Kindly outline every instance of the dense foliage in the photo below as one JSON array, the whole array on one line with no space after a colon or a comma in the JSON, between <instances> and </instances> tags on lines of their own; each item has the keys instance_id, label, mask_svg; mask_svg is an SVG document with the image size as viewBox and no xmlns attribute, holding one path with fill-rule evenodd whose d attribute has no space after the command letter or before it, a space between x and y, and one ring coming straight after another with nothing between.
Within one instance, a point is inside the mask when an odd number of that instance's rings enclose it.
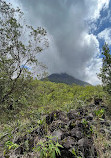
<instances>
[{"instance_id":1,"label":"dense foliage","mask_svg":"<svg viewBox=\"0 0 111 158\"><path fill-rule=\"evenodd\" d=\"M99 76L101 79L105 90L110 94L111 94L111 57L110 50L107 44L105 42L105 45L103 47L103 53L102 51L103 57L103 63L100 74L99 75Z\"/></svg>"},{"instance_id":2,"label":"dense foliage","mask_svg":"<svg viewBox=\"0 0 111 158\"><path fill-rule=\"evenodd\" d=\"M13 106L13 109L11 110L8 109L3 106L0 109L0 140L3 144L4 145L0 152L3 153L4 150L6 154L7 154L14 151L14 147L16 146L16 142L13 144L14 139L20 137L24 137L25 135L29 136L31 132L35 130L40 126L45 125L45 129L47 132L47 127L45 121L45 116L49 113L54 111L57 110L68 112L72 109L74 110L75 109L83 107L87 109L89 104L94 103L94 98L99 98L104 100L104 102L106 101L107 97L103 90L101 86L88 86L84 87L75 85L72 86L61 83L56 84L48 81L40 81L36 79L30 78L30 82L26 82L28 88L24 92L18 100ZM24 141L25 146L24 147L27 152L29 149L28 140ZM44 154L48 154L47 153L49 147L48 145L47 148L43 142L42 144L44 148ZM96 113L97 117L101 117L101 112L97 111ZM14 97L18 98L17 97L17 92L16 92ZM7 142L10 142L8 148L7 146ZM54 148L53 152L54 151L56 150L55 146L53 146ZM37 153L38 150L33 150ZM52 149L51 145L50 146ZM36 149L36 145L35 148Z\"/></svg>"},{"instance_id":3,"label":"dense foliage","mask_svg":"<svg viewBox=\"0 0 111 158\"><path fill-rule=\"evenodd\" d=\"M13 95L16 101L17 98L18 100L18 101L13 103L14 108L12 111L6 110L8 109L4 107L5 112L3 110L0 116L2 118L1 121L6 120L6 121L15 119L15 118L12 116L16 114L16 119L22 119L22 117L27 117L30 119L36 119L42 117L42 114L45 114L58 109L58 110L67 111L68 111L75 108L87 105L87 103L90 103L94 101L94 98L103 98L104 100L106 99L106 95L103 91L102 87L100 86L88 86L84 87L76 85L74 85L72 86L61 83L56 84L49 81L40 81L36 79L34 80L33 78L29 80L27 80L23 83L27 85L27 87L24 91L20 97L18 97L18 91Z\"/></svg>"},{"instance_id":4,"label":"dense foliage","mask_svg":"<svg viewBox=\"0 0 111 158\"><path fill-rule=\"evenodd\" d=\"M11 4L7 4L5 1L1 0L0 3L0 91L0 102L1 104L5 102L7 102L7 100L13 100L13 96L16 90L20 92L20 88L23 93L22 86L24 90L24 85L26 89L26 87L24 83L27 77L27 81L29 78L29 72L30 68L32 74L33 70L36 72L34 72L37 76L38 71L37 70L38 66L44 66L38 62L37 58L37 54L41 52L48 44L46 38L45 40L46 32L43 28L37 27L39 28L35 29L31 26L27 26L24 22L23 18L23 14L18 7L17 9L12 8ZM20 84L20 80L22 81Z\"/></svg>"}]
</instances>

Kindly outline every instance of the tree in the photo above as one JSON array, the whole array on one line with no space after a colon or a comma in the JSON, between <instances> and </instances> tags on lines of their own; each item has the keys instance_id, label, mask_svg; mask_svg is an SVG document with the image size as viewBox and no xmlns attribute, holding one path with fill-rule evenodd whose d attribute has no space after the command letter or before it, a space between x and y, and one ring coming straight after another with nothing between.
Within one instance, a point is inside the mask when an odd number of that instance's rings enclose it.
<instances>
[{"instance_id":1,"label":"tree","mask_svg":"<svg viewBox=\"0 0 111 158\"><path fill-rule=\"evenodd\" d=\"M9 98L9 97L17 88L17 83L21 78L22 80L28 77L29 72L29 68L30 70L31 75L34 69L35 70L39 67L41 67L46 68L42 64L38 62L37 58L37 54L41 52L47 47L48 47L48 42L46 38L45 38L47 33L45 29L40 27L39 26L36 30L31 26L26 25L22 19L23 19L23 14L19 8L14 9L10 3L8 5L4 0L0 0L0 102L2 103ZM21 84L22 85L23 81Z\"/></svg>"},{"instance_id":2,"label":"tree","mask_svg":"<svg viewBox=\"0 0 111 158\"><path fill-rule=\"evenodd\" d=\"M102 81L104 89L105 90L110 94L111 94L111 57L110 50L108 46L109 45L105 43L103 47L103 53L102 51L103 57L103 63L102 67L100 71L100 74L98 75Z\"/></svg>"}]
</instances>

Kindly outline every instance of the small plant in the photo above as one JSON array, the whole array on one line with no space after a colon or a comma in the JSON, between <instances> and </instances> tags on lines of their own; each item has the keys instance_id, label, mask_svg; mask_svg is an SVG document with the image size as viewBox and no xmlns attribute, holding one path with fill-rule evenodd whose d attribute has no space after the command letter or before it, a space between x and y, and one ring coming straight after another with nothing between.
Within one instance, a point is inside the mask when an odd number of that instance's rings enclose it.
<instances>
[{"instance_id":1,"label":"small plant","mask_svg":"<svg viewBox=\"0 0 111 158\"><path fill-rule=\"evenodd\" d=\"M88 122L84 119L82 119L82 124L83 124L87 127L88 126Z\"/></svg>"},{"instance_id":2,"label":"small plant","mask_svg":"<svg viewBox=\"0 0 111 158\"><path fill-rule=\"evenodd\" d=\"M78 152L77 154L74 148L72 150L72 154L77 158L83 158L80 156L78 156Z\"/></svg>"},{"instance_id":3,"label":"small plant","mask_svg":"<svg viewBox=\"0 0 111 158\"><path fill-rule=\"evenodd\" d=\"M40 120L39 120L36 122L40 125L43 125L44 124L44 120L42 119Z\"/></svg>"},{"instance_id":4,"label":"small plant","mask_svg":"<svg viewBox=\"0 0 111 158\"><path fill-rule=\"evenodd\" d=\"M90 128L89 128L91 133L93 134L93 127L91 125Z\"/></svg>"},{"instance_id":5,"label":"small plant","mask_svg":"<svg viewBox=\"0 0 111 158\"><path fill-rule=\"evenodd\" d=\"M28 151L29 149L29 141L27 139L24 143L25 150Z\"/></svg>"},{"instance_id":6,"label":"small plant","mask_svg":"<svg viewBox=\"0 0 111 158\"><path fill-rule=\"evenodd\" d=\"M36 153L36 151L40 153L40 158L56 158L56 154L59 155L61 154L60 151L59 147L62 148L64 147L57 142L59 141L56 142L51 139L55 137L50 136L46 136L47 139L49 139L44 142L40 142L36 145L38 146L33 149Z\"/></svg>"},{"instance_id":7,"label":"small plant","mask_svg":"<svg viewBox=\"0 0 111 158\"><path fill-rule=\"evenodd\" d=\"M5 144L4 157L12 148L13 150L19 147L19 145L10 141L7 141Z\"/></svg>"},{"instance_id":8,"label":"small plant","mask_svg":"<svg viewBox=\"0 0 111 158\"><path fill-rule=\"evenodd\" d=\"M93 127L89 125L88 121L87 121L84 119L82 119L83 128L84 128L83 132L85 136L90 137L93 133Z\"/></svg>"},{"instance_id":9,"label":"small plant","mask_svg":"<svg viewBox=\"0 0 111 158\"><path fill-rule=\"evenodd\" d=\"M100 110L95 111L96 116L100 119L101 119L104 114L105 110L104 112L104 109L100 109Z\"/></svg>"}]
</instances>

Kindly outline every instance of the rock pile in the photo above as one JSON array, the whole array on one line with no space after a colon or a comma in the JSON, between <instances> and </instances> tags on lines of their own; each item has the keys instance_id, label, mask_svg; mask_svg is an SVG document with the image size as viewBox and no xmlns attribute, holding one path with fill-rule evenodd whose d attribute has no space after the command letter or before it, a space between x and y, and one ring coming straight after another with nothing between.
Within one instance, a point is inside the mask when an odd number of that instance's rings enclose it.
<instances>
[{"instance_id":1,"label":"rock pile","mask_svg":"<svg viewBox=\"0 0 111 158\"><path fill-rule=\"evenodd\" d=\"M87 158L91 158L91 157L95 158L97 157L97 153L94 145L92 136L93 134L92 127L89 122L88 120L93 120L93 116L92 115L88 115L88 111L81 108L81 109L76 110L78 111L73 110L66 114L66 113L60 111L56 111L50 114L46 117L46 123L49 125L49 129L53 137L54 135L56 139L58 136L58 142L65 148L61 148L61 156L57 157L60 158L73 158L77 156L80 157ZM72 152L73 149L75 152L75 156Z\"/></svg>"},{"instance_id":2,"label":"rock pile","mask_svg":"<svg viewBox=\"0 0 111 158\"><path fill-rule=\"evenodd\" d=\"M62 111L54 111L46 116L45 119L45 123L34 129L31 133L24 136L16 139L15 143L21 145L15 151L15 155L19 155L19 156L24 154L24 152L31 153L32 153L33 149L33 148L39 141L44 139L46 135L50 135L54 136L52 139L59 142L63 147L64 148L60 148L61 156L55 156L58 158L78 158L76 157L83 158L97 158L98 156L98 149L96 149L93 138L94 134L93 127L97 128L98 124L95 120L96 117L95 110L98 111L98 107L107 110L105 106L98 106L98 101L99 100L95 101L95 104L91 104L90 106L82 108L79 108L75 110L72 110L67 113L66 113ZM99 120L99 132L108 137L109 141L111 138L111 121L106 119L105 113L101 114L101 119L97 119ZM26 146L24 142L25 142L28 141L28 149ZM35 156L31 155L28 157L32 158L33 157ZM110 145L108 150L111 150L111 146ZM103 151L107 153L107 150Z\"/></svg>"}]
</instances>

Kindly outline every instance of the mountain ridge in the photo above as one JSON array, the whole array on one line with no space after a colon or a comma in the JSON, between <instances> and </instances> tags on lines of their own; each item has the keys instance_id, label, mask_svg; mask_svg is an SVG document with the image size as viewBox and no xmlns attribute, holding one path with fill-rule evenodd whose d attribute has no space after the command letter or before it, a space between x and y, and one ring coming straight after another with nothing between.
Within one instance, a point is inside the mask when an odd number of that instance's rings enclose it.
<instances>
[{"instance_id":1,"label":"mountain ridge","mask_svg":"<svg viewBox=\"0 0 111 158\"><path fill-rule=\"evenodd\" d=\"M59 83L64 83L70 85L74 84L82 86L91 85L90 83L89 85L89 83L78 79L66 73L59 73L61 74L57 73L54 73L45 78L41 79L43 81L47 81L48 80L52 82Z\"/></svg>"}]
</instances>

